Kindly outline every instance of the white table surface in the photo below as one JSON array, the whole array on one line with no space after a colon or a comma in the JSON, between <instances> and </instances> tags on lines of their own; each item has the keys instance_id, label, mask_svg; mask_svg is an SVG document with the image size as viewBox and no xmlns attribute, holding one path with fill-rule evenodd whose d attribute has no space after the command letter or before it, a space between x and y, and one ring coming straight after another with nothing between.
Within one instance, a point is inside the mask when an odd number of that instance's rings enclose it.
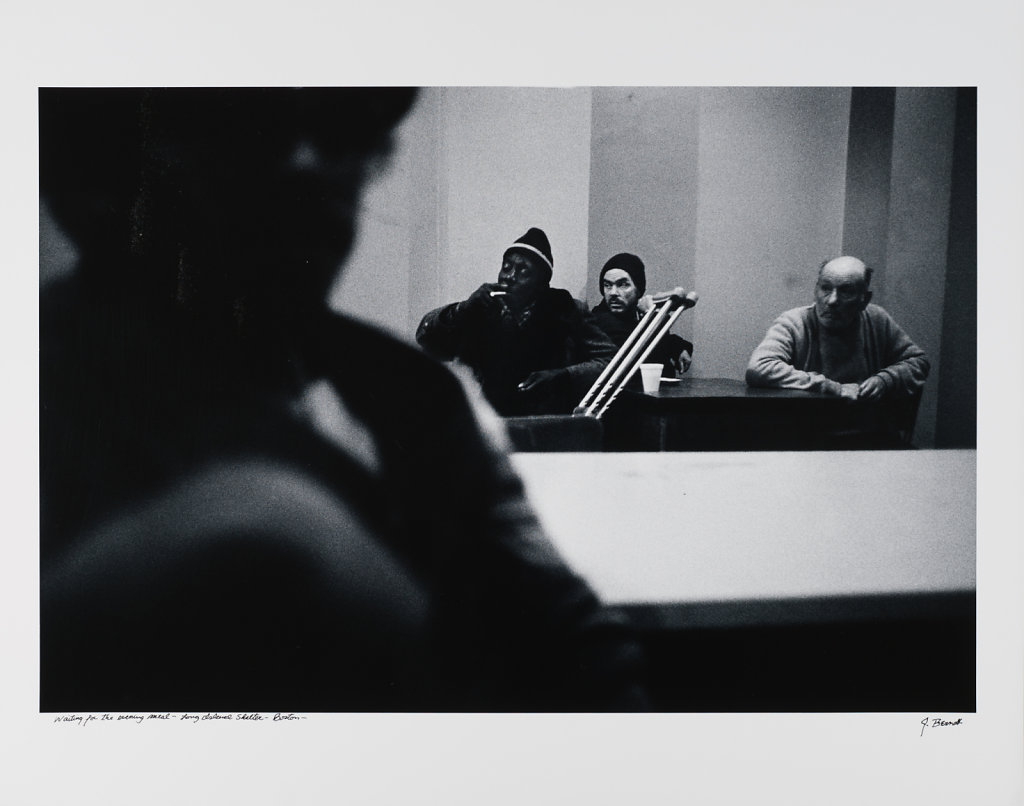
<instances>
[{"instance_id":1,"label":"white table surface","mask_svg":"<svg viewBox=\"0 0 1024 806\"><path fill-rule=\"evenodd\" d=\"M611 604L687 604L783 600L804 598L974 592L975 586L976 451L951 451L723 453L520 453L512 457L542 522L567 561Z\"/></svg>"}]
</instances>

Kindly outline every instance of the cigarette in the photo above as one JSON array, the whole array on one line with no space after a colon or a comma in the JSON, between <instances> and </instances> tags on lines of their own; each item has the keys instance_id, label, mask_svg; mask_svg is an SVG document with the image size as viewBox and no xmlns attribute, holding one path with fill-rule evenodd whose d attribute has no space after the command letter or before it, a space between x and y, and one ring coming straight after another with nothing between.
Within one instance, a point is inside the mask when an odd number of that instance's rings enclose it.
<instances>
[{"instance_id":1,"label":"cigarette","mask_svg":"<svg viewBox=\"0 0 1024 806\"><path fill-rule=\"evenodd\" d=\"M492 297L501 296L506 295L507 291L495 290L497 291L492 291L488 294Z\"/></svg>"}]
</instances>

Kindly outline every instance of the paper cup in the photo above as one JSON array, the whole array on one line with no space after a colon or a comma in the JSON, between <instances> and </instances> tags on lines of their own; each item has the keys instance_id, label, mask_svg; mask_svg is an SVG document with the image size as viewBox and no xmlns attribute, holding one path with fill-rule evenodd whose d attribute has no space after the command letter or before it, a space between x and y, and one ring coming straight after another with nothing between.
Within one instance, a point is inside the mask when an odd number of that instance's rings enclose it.
<instances>
[{"instance_id":1,"label":"paper cup","mask_svg":"<svg viewBox=\"0 0 1024 806\"><path fill-rule=\"evenodd\" d=\"M641 364L640 369L644 393L652 394L658 392L660 385L663 368L663 364Z\"/></svg>"}]
</instances>

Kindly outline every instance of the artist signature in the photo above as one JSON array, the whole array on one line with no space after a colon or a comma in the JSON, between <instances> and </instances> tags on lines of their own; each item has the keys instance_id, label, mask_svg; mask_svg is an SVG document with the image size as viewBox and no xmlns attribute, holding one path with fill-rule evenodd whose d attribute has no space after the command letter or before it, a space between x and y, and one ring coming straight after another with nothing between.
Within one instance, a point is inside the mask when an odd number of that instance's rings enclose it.
<instances>
[{"instance_id":1,"label":"artist signature","mask_svg":"<svg viewBox=\"0 0 1024 806\"><path fill-rule=\"evenodd\" d=\"M959 718L955 720L946 720L939 718L927 718L927 717L921 720L921 736L923 736L925 730L929 728L944 727L959 726L963 724L963 719Z\"/></svg>"}]
</instances>

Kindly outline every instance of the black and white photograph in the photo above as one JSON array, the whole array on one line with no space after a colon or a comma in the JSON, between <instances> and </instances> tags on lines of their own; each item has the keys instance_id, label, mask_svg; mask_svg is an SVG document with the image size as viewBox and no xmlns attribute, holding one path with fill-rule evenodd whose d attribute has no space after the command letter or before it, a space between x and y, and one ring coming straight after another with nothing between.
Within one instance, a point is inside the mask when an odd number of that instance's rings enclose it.
<instances>
[{"instance_id":1,"label":"black and white photograph","mask_svg":"<svg viewBox=\"0 0 1024 806\"><path fill-rule=\"evenodd\" d=\"M40 323L41 565L41 710L60 711L966 711L974 711L975 399L961 379L975 377L975 90L971 88L44 88L40 90L40 191L53 238L75 252L57 269L44 265ZM365 206L359 194L373 169L390 171ZM956 662L934 665L929 650L940 641Z\"/></svg>"},{"instance_id":2,"label":"black and white photograph","mask_svg":"<svg viewBox=\"0 0 1024 806\"><path fill-rule=\"evenodd\" d=\"M256 69L146 70L41 68L16 85L25 177L5 202L33 227L16 254L39 271L18 270L34 318L21 329L28 366L23 476L14 570L12 645L28 659L6 689L17 696L5 742L30 756L14 803L51 803L44 781L63 767L91 786L86 802L130 803L138 786L186 770L159 795L169 802L512 802L676 803L959 802L988 785L1000 804L1021 796L1020 530L1004 510L1020 477L1019 380L992 386L986 376L1024 346L1020 318L1004 311L1022 283L1003 220L1021 207L1021 187L992 179L1020 177L1020 155L1004 146L1020 127L1021 104L994 62L983 69L669 69L650 53L647 69L538 70L497 74L377 66L349 55L347 70L312 57L283 72L280 55ZM133 769L104 799L100 755L130 756ZM518 22L507 45L524 56Z\"/></svg>"}]
</instances>

